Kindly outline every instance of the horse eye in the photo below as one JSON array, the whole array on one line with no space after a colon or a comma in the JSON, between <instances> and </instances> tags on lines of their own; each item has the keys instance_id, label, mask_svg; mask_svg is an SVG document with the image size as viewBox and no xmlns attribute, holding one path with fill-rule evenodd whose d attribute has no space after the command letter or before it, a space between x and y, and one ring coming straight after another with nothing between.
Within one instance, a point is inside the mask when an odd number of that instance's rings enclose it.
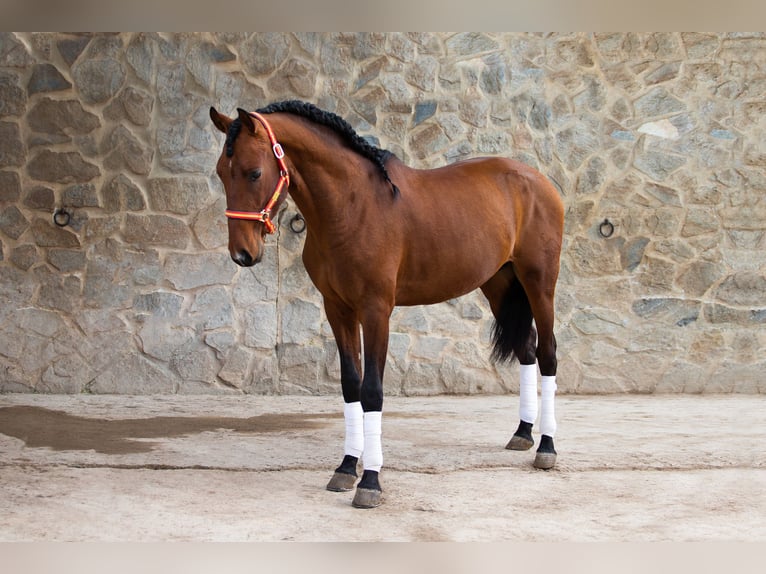
<instances>
[{"instance_id":1,"label":"horse eye","mask_svg":"<svg viewBox=\"0 0 766 574\"><path fill-rule=\"evenodd\" d=\"M249 181L253 182L257 181L260 177L262 173L260 169L255 169L248 174Z\"/></svg>"}]
</instances>

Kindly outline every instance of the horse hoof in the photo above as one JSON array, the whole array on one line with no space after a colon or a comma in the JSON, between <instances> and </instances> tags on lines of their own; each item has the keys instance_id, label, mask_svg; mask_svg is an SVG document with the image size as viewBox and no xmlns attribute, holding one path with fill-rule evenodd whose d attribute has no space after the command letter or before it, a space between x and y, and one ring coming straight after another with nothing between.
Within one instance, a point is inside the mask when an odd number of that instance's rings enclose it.
<instances>
[{"instance_id":1,"label":"horse hoof","mask_svg":"<svg viewBox=\"0 0 766 574\"><path fill-rule=\"evenodd\" d=\"M325 488L329 491L338 492L347 492L353 489L357 476L355 475L345 473L335 472Z\"/></svg>"},{"instance_id":2,"label":"horse hoof","mask_svg":"<svg viewBox=\"0 0 766 574\"><path fill-rule=\"evenodd\" d=\"M382 492L378 490L362 488L357 487L355 496L352 502L353 507L365 509L374 508L378 506L382 503Z\"/></svg>"},{"instance_id":3,"label":"horse hoof","mask_svg":"<svg viewBox=\"0 0 766 574\"><path fill-rule=\"evenodd\" d=\"M547 470L552 469L555 465L557 456L556 453L544 452L537 452L534 462L533 466L538 469Z\"/></svg>"},{"instance_id":4,"label":"horse hoof","mask_svg":"<svg viewBox=\"0 0 766 574\"><path fill-rule=\"evenodd\" d=\"M534 441L522 436L517 435L513 435L508 443L505 448L509 450L521 451L525 451L530 449L534 445Z\"/></svg>"}]
</instances>

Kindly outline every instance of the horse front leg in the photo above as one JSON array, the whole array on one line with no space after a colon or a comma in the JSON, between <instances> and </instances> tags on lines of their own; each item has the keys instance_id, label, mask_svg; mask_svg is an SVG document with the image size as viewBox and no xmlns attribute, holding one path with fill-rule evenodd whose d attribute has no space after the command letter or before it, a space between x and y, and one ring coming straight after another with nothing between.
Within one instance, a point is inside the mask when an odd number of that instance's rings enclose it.
<instances>
[{"instance_id":1,"label":"horse front leg","mask_svg":"<svg viewBox=\"0 0 766 574\"><path fill-rule=\"evenodd\" d=\"M364 448L363 411L361 400L361 369L360 358L361 348L358 322L350 309L341 303L325 300L325 310L336 340L340 358L341 382L344 404L345 439L344 444L344 457L326 486L327 490L338 492L346 492L352 490L358 477L356 469Z\"/></svg>"},{"instance_id":2,"label":"horse front leg","mask_svg":"<svg viewBox=\"0 0 766 574\"><path fill-rule=\"evenodd\" d=\"M538 345L538 360L541 372L541 394L540 423L541 441L536 454L534 464L536 468L547 470L553 468L556 462L557 455L553 440L557 427L555 414L556 374L557 367L556 350L556 340L551 328L541 332L541 336Z\"/></svg>"},{"instance_id":3,"label":"horse front leg","mask_svg":"<svg viewBox=\"0 0 766 574\"><path fill-rule=\"evenodd\" d=\"M389 318L394 305L382 310L367 312L362 322L364 341L364 374L361 387L361 403L363 410L364 445L363 458L363 476L357 487L352 505L358 508L374 508L382 503L382 490L379 480L379 474L383 464L382 441L382 420L383 388L382 383L387 353L389 330Z\"/></svg>"}]
</instances>

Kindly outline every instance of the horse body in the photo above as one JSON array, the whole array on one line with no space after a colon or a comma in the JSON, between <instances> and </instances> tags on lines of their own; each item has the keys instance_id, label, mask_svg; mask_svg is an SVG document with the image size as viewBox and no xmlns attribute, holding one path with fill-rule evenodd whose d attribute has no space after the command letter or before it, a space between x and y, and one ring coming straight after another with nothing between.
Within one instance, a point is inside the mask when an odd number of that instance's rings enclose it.
<instances>
[{"instance_id":1,"label":"horse body","mask_svg":"<svg viewBox=\"0 0 766 574\"><path fill-rule=\"evenodd\" d=\"M553 333L553 301L563 229L563 208L556 189L541 173L519 162L501 158L472 159L431 170L412 169L393 157L376 165L350 146L343 134L303 116L305 103L298 113L269 113L267 120L283 149L289 178L289 192L308 224L302 260L311 279L323 297L326 314L338 345L341 367L341 383L346 409L346 454L327 488L347 491L355 481L357 460L364 451L364 474L357 488L355 506L376 506L381 500L378 473L382 464L380 421L383 399L382 381L387 352L390 316L395 306L437 303L481 288L496 318L495 355L500 358L518 357L522 365L533 365L538 358L544 381L556 375L555 340ZM237 212L255 212L265 204L280 174L271 145L249 112L238 111L244 137L231 127L234 121L210 109L214 124L229 137L216 169L226 189L228 208ZM229 248L234 262L250 266L261 259L266 226L254 221L229 219ZM531 447L531 420L522 420L508 448L518 449ZM543 467L556 458L551 435L544 435L537 456L549 457Z\"/></svg>"}]
</instances>

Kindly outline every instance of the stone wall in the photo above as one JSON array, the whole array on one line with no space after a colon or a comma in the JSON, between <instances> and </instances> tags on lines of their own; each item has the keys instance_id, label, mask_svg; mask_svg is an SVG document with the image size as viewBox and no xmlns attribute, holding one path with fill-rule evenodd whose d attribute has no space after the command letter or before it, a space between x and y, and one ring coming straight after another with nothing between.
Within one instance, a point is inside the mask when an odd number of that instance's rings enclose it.
<instances>
[{"instance_id":1,"label":"stone wall","mask_svg":"<svg viewBox=\"0 0 766 574\"><path fill-rule=\"evenodd\" d=\"M0 50L0 391L74 393L339 393L337 353L320 302L299 261L303 236L289 230L295 207L287 204L261 266L241 270L228 259L223 194L213 168L223 140L207 119L210 104L231 115L237 106L253 109L279 99L301 98L342 115L359 131L416 167L432 167L470 156L503 154L534 164L557 184L567 207L566 236L558 291L559 389L563 392L764 392L766 323L764 234L766 222L766 36L754 34L491 34L487 33L295 34L109 34L1 33ZM479 293L434 306L397 309L393 316L385 387L388 395L516 391L516 368L489 364L490 312Z\"/></svg>"}]
</instances>

